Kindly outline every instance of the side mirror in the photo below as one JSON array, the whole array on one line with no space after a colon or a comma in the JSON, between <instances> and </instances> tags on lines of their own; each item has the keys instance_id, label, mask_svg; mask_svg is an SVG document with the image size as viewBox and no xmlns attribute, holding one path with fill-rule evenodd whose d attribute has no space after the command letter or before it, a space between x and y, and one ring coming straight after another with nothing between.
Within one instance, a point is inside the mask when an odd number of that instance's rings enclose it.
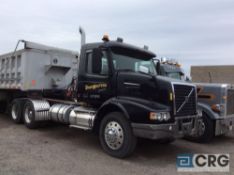
<instances>
[{"instance_id":1,"label":"side mirror","mask_svg":"<svg viewBox=\"0 0 234 175\"><path fill-rule=\"evenodd\" d=\"M93 48L92 61L92 72L95 74L99 74L101 73L102 65L102 59L103 55L101 49L97 48L95 48L94 50Z\"/></svg>"},{"instance_id":2,"label":"side mirror","mask_svg":"<svg viewBox=\"0 0 234 175\"><path fill-rule=\"evenodd\" d=\"M185 81L190 82L192 82L190 78L187 76L186 75Z\"/></svg>"},{"instance_id":3,"label":"side mirror","mask_svg":"<svg viewBox=\"0 0 234 175\"><path fill-rule=\"evenodd\" d=\"M157 62L156 64L156 68L157 74L159 74L160 76L161 72L161 66L160 62Z\"/></svg>"}]
</instances>

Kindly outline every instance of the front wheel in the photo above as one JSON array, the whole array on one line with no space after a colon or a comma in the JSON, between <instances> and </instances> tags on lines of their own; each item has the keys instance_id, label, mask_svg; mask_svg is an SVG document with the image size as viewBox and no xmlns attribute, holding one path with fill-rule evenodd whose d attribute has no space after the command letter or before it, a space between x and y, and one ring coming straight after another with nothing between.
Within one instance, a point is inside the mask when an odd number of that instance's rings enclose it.
<instances>
[{"instance_id":1,"label":"front wheel","mask_svg":"<svg viewBox=\"0 0 234 175\"><path fill-rule=\"evenodd\" d=\"M203 112L203 116L199 124L199 126L197 134L192 136L189 136L188 139L196 142L203 143L207 143L211 141L214 136L214 132L215 130L214 126L214 122L207 114Z\"/></svg>"},{"instance_id":2,"label":"front wheel","mask_svg":"<svg viewBox=\"0 0 234 175\"><path fill-rule=\"evenodd\" d=\"M102 121L100 127L99 133L99 137L101 144L101 145L105 152L106 152L110 155L119 158L123 158L129 156L134 150L136 146L137 139L136 138L133 134L132 129L129 122L122 113L118 112L113 112L108 114L107 114Z\"/></svg>"}]
</instances>

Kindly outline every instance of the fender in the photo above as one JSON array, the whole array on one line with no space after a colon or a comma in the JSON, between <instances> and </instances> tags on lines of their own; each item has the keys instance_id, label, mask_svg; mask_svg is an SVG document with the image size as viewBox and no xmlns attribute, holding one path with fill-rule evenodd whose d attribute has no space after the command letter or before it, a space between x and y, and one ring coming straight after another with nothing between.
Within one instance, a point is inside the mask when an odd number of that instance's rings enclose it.
<instances>
[{"instance_id":1,"label":"fender","mask_svg":"<svg viewBox=\"0 0 234 175\"><path fill-rule=\"evenodd\" d=\"M200 101L197 105L199 109L200 109L207 114L207 115L210 119L215 120L221 117L216 113L213 111L212 110L210 106L204 103L200 103Z\"/></svg>"},{"instance_id":2,"label":"fender","mask_svg":"<svg viewBox=\"0 0 234 175\"><path fill-rule=\"evenodd\" d=\"M126 118L130 119L130 117L127 111L123 105L122 106L122 102L121 104L118 99L114 97L115 98L112 98L104 102L100 108L99 108L97 113L96 116L97 118L102 117L99 115L103 115L109 112L114 111L119 111L123 113L125 117L128 117Z\"/></svg>"},{"instance_id":3,"label":"fender","mask_svg":"<svg viewBox=\"0 0 234 175\"><path fill-rule=\"evenodd\" d=\"M148 117L150 112L163 112L167 111L170 112L170 108L167 106L154 102L142 99L130 97L126 97L120 96L122 97L114 97L106 101L99 109L96 115L95 122L100 122L103 117L108 113L114 111L121 111L130 122L139 123L146 123L144 124L151 123L152 125L152 121L150 121Z\"/></svg>"}]
</instances>

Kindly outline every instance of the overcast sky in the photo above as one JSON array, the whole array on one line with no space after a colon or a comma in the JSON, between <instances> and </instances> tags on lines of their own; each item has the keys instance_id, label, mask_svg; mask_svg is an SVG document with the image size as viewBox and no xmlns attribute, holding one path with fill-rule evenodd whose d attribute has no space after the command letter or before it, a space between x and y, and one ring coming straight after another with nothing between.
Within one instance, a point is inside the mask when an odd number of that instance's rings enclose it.
<instances>
[{"instance_id":1,"label":"overcast sky","mask_svg":"<svg viewBox=\"0 0 234 175\"><path fill-rule=\"evenodd\" d=\"M70 0L1 0L0 11L0 53L8 52L13 50L18 39L23 39L38 42L45 44L73 50L80 50L80 37L78 33L78 28L80 24L86 30L87 38L87 42L91 42L100 41L103 34L109 34L111 39L116 39L118 36L123 37L125 42L133 44L142 47L146 45L160 57L164 56L178 59L188 73L191 65L209 65L220 64L225 65L230 64L234 64L234 0L131 0Z\"/></svg>"}]
</instances>

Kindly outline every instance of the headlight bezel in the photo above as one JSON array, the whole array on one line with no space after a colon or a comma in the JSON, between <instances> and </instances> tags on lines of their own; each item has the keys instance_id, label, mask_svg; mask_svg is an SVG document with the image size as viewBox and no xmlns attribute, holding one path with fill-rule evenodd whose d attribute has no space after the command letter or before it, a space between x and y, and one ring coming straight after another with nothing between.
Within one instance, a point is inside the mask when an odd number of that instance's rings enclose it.
<instances>
[{"instance_id":1,"label":"headlight bezel","mask_svg":"<svg viewBox=\"0 0 234 175\"><path fill-rule=\"evenodd\" d=\"M149 116L149 120L151 121L166 122L170 120L171 118L171 116L169 112L150 112Z\"/></svg>"},{"instance_id":2,"label":"headlight bezel","mask_svg":"<svg viewBox=\"0 0 234 175\"><path fill-rule=\"evenodd\" d=\"M225 105L223 104L213 104L212 106L211 104L211 109L215 112L219 113L223 113L225 109Z\"/></svg>"}]
</instances>

